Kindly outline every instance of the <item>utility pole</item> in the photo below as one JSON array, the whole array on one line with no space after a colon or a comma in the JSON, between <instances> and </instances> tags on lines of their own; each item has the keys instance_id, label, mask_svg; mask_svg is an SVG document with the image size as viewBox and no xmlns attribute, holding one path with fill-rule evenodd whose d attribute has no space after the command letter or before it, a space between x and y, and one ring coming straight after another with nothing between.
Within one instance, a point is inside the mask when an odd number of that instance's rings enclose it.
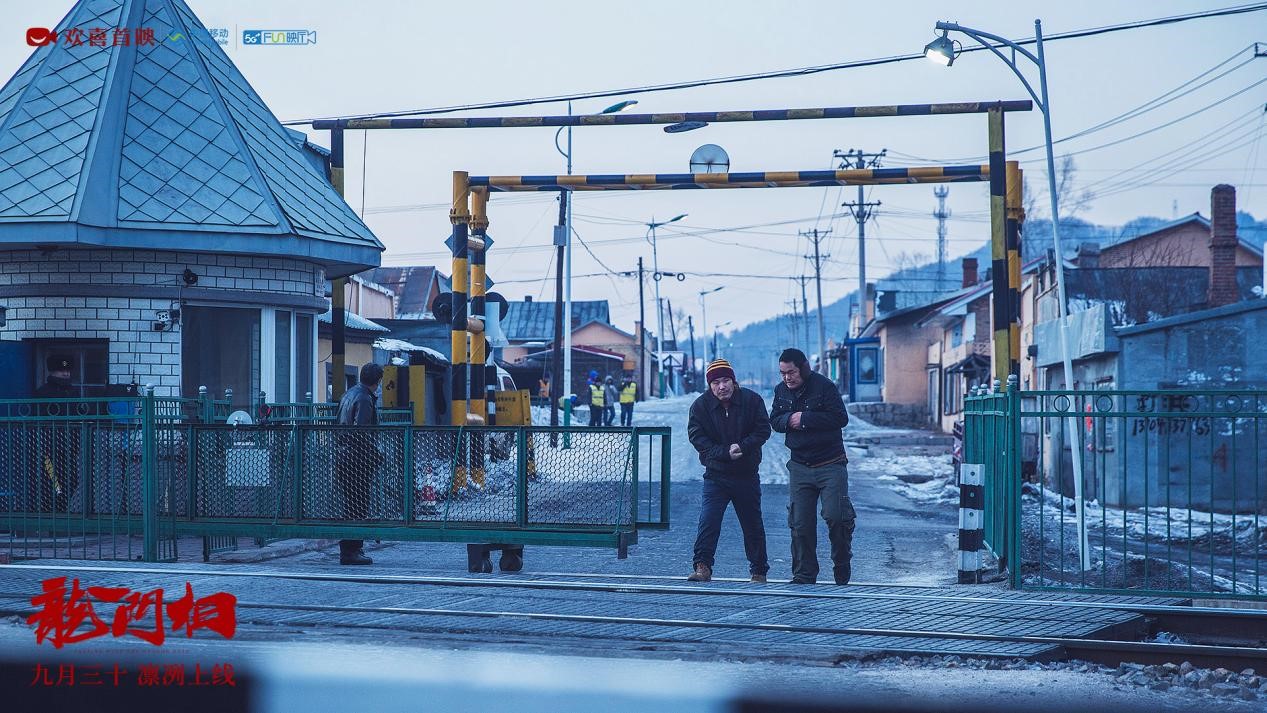
<instances>
[{"instance_id":1,"label":"utility pole","mask_svg":"<svg viewBox=\"0 0 1267 713\"><path fill-rule=\"evenodd\" d=\"M645 399L646 387L646 364L647 356L645 338L646 325L645 314L644 285L644 276L643 259L639 256L637 269L639 292L639 328L638 393L638 400Z\"/></svg>"},{"instance_id":2,"label":"utility pole","mask_svg":"<svg viewBox=\"0 0 1267 713\"><path fill-rule=\"evenodd\" d=\"M810 340L808 312L806 294L806 286L807 276L803 275L798 278L801 286L801 296L802 314L804 318L804 322L803 326L804 332L804 344L808 347Z\"/></svg>"},{"instance_id":3,"label":"utility pole","mask_svg":"<svg viewBox=\"0 0 1267 713\"><path fill-rule=\"evenodd\" d=\"M556 248L556 290L554 310L553 351L551 374L551 386L549 391L550 405L550 426L558 426L560 401L570 387L564 384L564 320L564 268L568 226L567 219L569 212L568 191L561 191L559 197L559 220L554 232L554 241Z\"/></svg>"},{"instance_id":4,"label":"utility pole","mask_svg":"<svg viewBox=\"0 0 1267 713\"><path fill-rule=\"evenodd\" d=\"M850 209L858 225L858 244L859 286L857 296L860 331L865 319L866 282L865 237L865 223L872 215L872 208L880 206L881 202L865 202L864 186L858 185L857 202L841 204ZM850 168L861 169L878 167L881 159L887 154L887 148L878 153L869 153L856 149L851 149L847 152L835 151L833 156L842 160L841 169Z\"/></svg>"},{"instance_id":5,"label":"utility pole","mask_svg":"<svg viewBox=\"0 0 1267 713\"><path fill-rule=\"evenodd\" d=\"M790 344L795 344L799 326L800 315L798 313L798 301L794 298L784 302L791 307L789 326L791 340Z\"/></svg>"},{"instance_id":6,"label":"utility pole","mask_svg":"<svg viewBox=\"0 0 1267 713\"><path fill-rule=\"evenodd\" d=\"M681 351L677 338L676 326L674 320L670 298L665 298L665 311L668 317L673 346L674 351ZM673 388L673 377L672 362L670 362L670 367L668 371L667 378L671 390L676 394L676 388Z\"/></svg>"},{"instance_id":7,"label":"utility pole","mask_svg":"<svg viewBox=\"0 0 1267 713\"><path fill-rule=\"evenodd\" d=\"M822 260L828 258L830 254L820 254L820 242L832 231L820 231L816 228L810 231L804 231L799 234L811 239L814 247L814 253L805 257L813 260L817 298L817 310L819 370L825 373L826 367L826 358L825 354L826 342L821 283L821 266Z\"/></svg>"},{"instance_id":8,"label":"utility pole","mask_svg":"<svg viewBox=\"0 0 1267 713\"><path fill-rule=\"evenodd\" d=\"M696 382L695 374L696 370L696 355L695 340L693 324L693 316L688 315L688 329L691 347L691 357L690 370L692 385L695 386Z\"/></svg>"},{"instance_id":9,"label":"utility pole","mask_svg":"<svg viewBox=\"0 0 1267 713\"><path fill-rule=\"evenodd\" d=\"M934 187L934 195L938 200L938 208L932 215L938 220L937 237L937 253L936 292L945 289L946 265L946 220L951 216L951 212L945 207L945 200L949 193L949 188L942 185Z\"/></svg>"}]
</instances>

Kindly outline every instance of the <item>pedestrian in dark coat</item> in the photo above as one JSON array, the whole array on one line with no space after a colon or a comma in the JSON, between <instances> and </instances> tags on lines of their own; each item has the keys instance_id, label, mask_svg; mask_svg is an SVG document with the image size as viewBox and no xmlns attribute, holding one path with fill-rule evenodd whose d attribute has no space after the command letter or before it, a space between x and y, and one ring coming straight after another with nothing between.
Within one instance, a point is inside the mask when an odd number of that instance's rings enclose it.
<instances>
[{"instance_id":1,"label":"pedestrian in dark coat","mask_svg":"<svg viewBox=\"0 0 1267 713\"><path fill-rule=\"evenodd\" d=\"M763 445L771 433L764 402L758 393L737 386L733 369L725 359L716 359L707 366L706 376L710 389L693 402L689 412L688 437L705 469L701 506L690 581L707 581L711 579L715 553L726 506L732 503L743 533L745 552L749 562L752 582L764 582L769 568L761 509L761 492L758 474Z\"/></svg>"},{"instance_id":2,"label":"pedestrian in dark coat","mask_svg":"<svg viewBox=\"0 0 1267 713\"><path fill-rule=\"evenodd\" d=\"M31 510L50 509L55 512L67 512L79 483L80 438L78 429L64 418L79 414L76 405L69 401L80 397L72 383L73 358L67 355L52 355L46 359L46 381L33 394L34 398L50 400L50 403L41 404L36 410L41 416L62 417L56 421L45 421L36 427L48 437L39 439L40 453L37 463L35 481L28 490L28 504Z\"/></svg>"},{"instance_id":3,"label":"pedestrian in dark coat","mask_svg":"<svg viewBox=\"0 0 1267 713\"><path fill-rule=\"evenodd\" d=\"M603 426L610 427L614 425L616 414L616 406L620 397L620 392L615 385L614 378L610 375L606 377L604 387L604 399Z\"/></svg>"},{"instance_id":4,"label":"pedestrian in dark coat","mask_svg":"<svg viewBox=\"0 0 1267 713\"><path fill-rule=\"evenodd\" d=\"M816 505L821 497L822 515L827 524L835 583L848 584L851 574L851 550L856 514L848 493L847 459L841 430L847 425L848 417L840 394L831 380L811 370L804 352L789 348L778 357L782 382L775 389L770 419L773 430L786 434L785 443L789 450L789 525L791 529L793 583L815 583L818 574Z\"/></svg>"},{"instance_id":5,"label":"pedestrian in dark coat","mask_svg":"<svg viewBox=\"0 0 1267 713\"><path fill-rule=\"evenodd\" d=\"M359 383L347 391L340 401L336 416L336 423L354 428L337 434L339 439L336 449L336 480L343 497L345 519L363 521L367 519L371 484L384 458L376 443L377 434L372 431L379 423L376 391L383 377L383 369L379 364L370 363L362 366L359 375ZM364 554L364 540L346 540L340 540L340 565L371 565L373 560Z\"/></svg>"}]
</instances>

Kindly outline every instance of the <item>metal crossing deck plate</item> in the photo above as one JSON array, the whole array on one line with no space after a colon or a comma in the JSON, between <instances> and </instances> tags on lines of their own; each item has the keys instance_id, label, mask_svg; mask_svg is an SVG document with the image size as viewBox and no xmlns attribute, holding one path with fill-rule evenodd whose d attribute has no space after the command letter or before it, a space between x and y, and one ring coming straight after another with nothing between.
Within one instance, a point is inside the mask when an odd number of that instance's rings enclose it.
<instances>
[{"instance_id":1,"label":"metal crossing deck plate","mask_svg":"<svg viewBox=\"0 0 1267 713\"><path fill-rule=\"evenodd\" d=\"M704 654L829 661L859 655L954 655L1052 660L1066 657L1061 645L987 637L1042 637L1138 640L1147 632L1144 617L1130 610L1093 608L1085 603L1107 601L1135 605L1182 605L1184 600L1137 597L1094 597L1063 593L1044 596L979 587L798 586L717 581L701 586L664 578L625 578L554 575L445 578L419 577L399 569L352 577L344 570L316 568L278 570L265 567L191 568L186 565L157 565L144 569L82 567L78 562L43 562L31 567L20 565L0 568L3 594L38 593L41 580L53 576L78 577L84 585L125 586L137 592L160 587L179 592L188 580L198 592L228 591L239 598L239 624L246 630L276 626L383 628L440 641L544 645L556 650L689 650ZM6 611L25 605L11 597L0 603Z\"/></svg>"}]
</instances>

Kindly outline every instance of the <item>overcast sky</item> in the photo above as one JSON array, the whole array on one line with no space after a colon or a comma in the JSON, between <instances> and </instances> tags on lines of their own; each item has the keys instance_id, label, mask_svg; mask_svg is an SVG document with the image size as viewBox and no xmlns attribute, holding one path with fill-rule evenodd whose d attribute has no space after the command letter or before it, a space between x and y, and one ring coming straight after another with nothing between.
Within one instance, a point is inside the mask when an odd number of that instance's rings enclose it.
<instances>
[{"instance_id":1,"label":"overcast sky","mask_svg":"<svg viewBox=\"0 0 1267 713\"><path fill-rule=\"evenodd\" d=\"M955 2L955 15L946 16L948 3L778 2L487 2L481 3L188 0L205 25L230 30L228 53L280 120L424 108L657 84L920 52L940 18L1017 39L1032 36L1036 16L1049 34L1210 8L1210 2ZM1227 98L1267 78L1267 58L1251 59L1253 41L1267 42L1267 11L1051 43L1046 47L1055 136L1068 136L1135 109L1223 62L1183 97L1114 126L1059 144L1058 153L1076 152L1079 182L1099 194L1081 218L1113 225L1140 215L1208 214L1209 187L1222 181L1238 186L1239 208L1267 217L1267 149L1262 138L1267 82ZM823 300L836 300L857 285L857 242L854 221L834 216L857 189L788 189L580 194L574 203L575 230L597 259L575 245L575 275L634 269L639 256L652 260L642 223L687 212L688 218L658 233L661 270L751 275L755 277L692 276L684 282L663 282L663 296L700 320L699 291L725 284L728 289L708 299L708 322L738 326L788 310L784 302L801 290L790 278L805 273L809 248L798 230L829 229ZM964 116L725 124L671 136L656 126L579 128L574 135L574 171L580 173L686 172L690 152L705 142L724 146L736 171L834 168L832 149L890 150L889 167L983 156L987 148L984 116ZM490 174L564 173L564 159L554 150L554 129L379 131L365 134L349 134L347 198L387 247L384 265L437 264L446 272L450 171ZM736 110L1029 98L1006 64L985 53L972 53L946 68L924 61L637 96L639 112ZM489 272L509 299L553 297L551 227L558 213L553 194L499 194L491 204ZM867 228L868 279L883 276L907 254L936 255L933 186L882 186L867 193L884 204ZM74 2L0 0L9 36L0 43L0 76L10 77L29 54L24 28L55 25ZM949 255L970 252L989 236L985 184L958 184L950 187ZM616 325L631 329L638 310L637 280L597 275L575 279L575 299L609 299ZM242 29L316 30L317 43L296 47L241 46ZM1009 114L1006 139L1012 151L1042 144L1041 114ZM1046 184L1041 151L1020 154L1033 188ZM566 105L549 104L484 114L566 114ZM1097 148L1160 126L1213 103L1214 107L1145 135ZM578 102L576 113L596 112L616 100ZM312 132L315 140L328 145L328 132Z\"/></svg>"}]
</instances>

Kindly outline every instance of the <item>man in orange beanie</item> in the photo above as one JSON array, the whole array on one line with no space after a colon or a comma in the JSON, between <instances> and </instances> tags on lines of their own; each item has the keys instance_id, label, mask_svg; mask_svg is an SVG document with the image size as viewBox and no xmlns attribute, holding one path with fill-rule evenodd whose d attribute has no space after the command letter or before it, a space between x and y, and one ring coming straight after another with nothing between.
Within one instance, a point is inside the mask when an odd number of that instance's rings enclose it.
<instances>
[{"instance_id":1,"label":"man in orange beanie","mask_svg":"<svg viewBox=\"0 0 1267 713\"><path fill-rule=\"evenodd\" d=\"M741 526L752 582L765 582L769 566L760 504L761 494L758 472L762 456L762 446L772 433L764 401L757 393L740 387L736 382L733 367L724 359L716 359L706 367L705 377L710 389L695 399L690 409L688 424L688 437L705 469L702 501L694 553L693 571L687 580L705 582L710 580L723 517L728 504L732 504Z\"/></svg>"}]
</instances>

